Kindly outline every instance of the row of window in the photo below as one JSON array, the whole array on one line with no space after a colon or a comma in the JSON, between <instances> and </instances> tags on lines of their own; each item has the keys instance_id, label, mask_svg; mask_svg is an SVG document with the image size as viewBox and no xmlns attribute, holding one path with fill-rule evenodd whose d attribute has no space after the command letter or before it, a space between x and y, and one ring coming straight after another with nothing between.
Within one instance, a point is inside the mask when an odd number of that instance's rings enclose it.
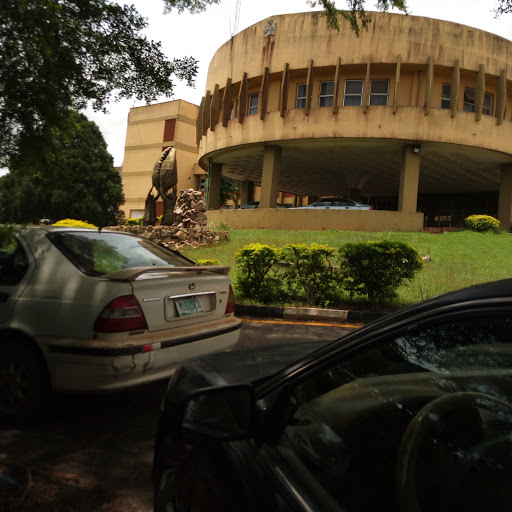
<instances>
[{"instance_id":1,"label":"row of window","mask_svg":"<svg viewBox=\"0 0 512 512\"><path fill-rule=\"evenodd\" d=\"M464 97L463 110L467 112L475 112L475 106L476 90L471 88L466 87L464 93ZM441 108L449 109L450 107L451 84L443 84L442 89L442 93ZM482 113L491 116L493 115L493 94L485 92Z\"/></svg>"},{"instance_id":2,"label":"row of window","mask_svg":"<svg viewBox=\"0 0 512 512\"><path fill-rule=\"evenodd\" d=\"M343 101L343 106L362 106L363 100L364 80L346 80L345 85ZM389 80L385 79L371 80L370 87L370 93L369 104L385 106L388 104L389 84ZM329 107L333 106L334 100L334 81L322 81L320 84L318 107ZM475 101L476 93L475 89L466 87L464 93L464 99L463 110L467 112L475 112ZM302 83L297 85L295 108L300 109L306 107L306 84ZM485 92L482 114L493 116L493 94ZM441 108L450 109L450 104L451 84L443 84L442 91ZM258 110L259 93L249 95L248 115L257 114Z\"/></svg>"}]
</instances>

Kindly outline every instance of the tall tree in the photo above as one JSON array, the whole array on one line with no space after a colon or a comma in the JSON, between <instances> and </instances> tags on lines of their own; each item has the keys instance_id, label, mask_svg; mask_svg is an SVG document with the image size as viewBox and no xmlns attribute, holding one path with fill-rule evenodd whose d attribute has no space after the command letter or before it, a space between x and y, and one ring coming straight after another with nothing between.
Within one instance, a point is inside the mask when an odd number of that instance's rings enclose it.
<instances>
[{"instance_id":1,"label":"tall tree","mask_svg":"<svg viewBox=\"0 0 512 512\"><path fill-rule=\"evenodd\" d=\"M5 165L9 157L19 151L20 142L39 138L48 133L49 126L57 126L64 121L67 109L79 110L91 103L96 110L103 110L110 100L133 97L150 103L161 95L170 95L173 89L172 76L192 82L197 71L197 61L191 57L170 60L162 53L160 43L151 42L141 33L147 23L132 6L122 6L107 0L0 0L0 166Z\"/></svg>"},{"instance_id":2,"label":"tall tree","mask_svg":"<svg viewBox=\"0 0 512 512\"><path fill-rule=\"evenodd\" d=\"M10 173L0 179L0 221L21 223L37 221L46 218L57 221L67 217L87 221L99 226L115 223L120 213L119 207L124 201L120 174L114 169L112 156L108 153L105 141L97 125L89 120L82 114L72 111L67 113L61 129L52 128L45 138L49 144L47 151L39 158L33 158L32 153L16 155L10 162Z\"/></svg>"}]
</instances>

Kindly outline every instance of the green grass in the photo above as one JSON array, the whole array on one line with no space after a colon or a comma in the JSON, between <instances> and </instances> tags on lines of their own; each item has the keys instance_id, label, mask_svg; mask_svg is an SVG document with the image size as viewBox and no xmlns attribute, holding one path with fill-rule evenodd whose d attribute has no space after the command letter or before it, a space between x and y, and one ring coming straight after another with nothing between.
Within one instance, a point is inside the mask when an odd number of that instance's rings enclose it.
<instances>
[{"instance_id":1,"label":"green grass","mask_svg":"<svg viewBox=\"0 0 512 512\"><path fill-rule=\"evenodd\" d=\"M422 256L430 255L431 259L417 275L414 280L401 287L398 292L398 297L394 302L387 305L387 309L396 309L447 292L474 284L512 277L512 235L503 233L496 235L465 231L436 234L417 232L398 233L394 232L382 232L378 233L339 231L238 230L230 229L229 234L230 240L211 246L182 250L184 254L193 259L218 259L223 265L231 266L230 277L235 281L236 273L235 253L249 243L259 243L280 246L290 243L310 243L315 242L339 247L345 243L384 239L406 243L417 249ZM351 300L347 299L347 305L367 307L365 301Z\"/></svg>"}]
</instances>

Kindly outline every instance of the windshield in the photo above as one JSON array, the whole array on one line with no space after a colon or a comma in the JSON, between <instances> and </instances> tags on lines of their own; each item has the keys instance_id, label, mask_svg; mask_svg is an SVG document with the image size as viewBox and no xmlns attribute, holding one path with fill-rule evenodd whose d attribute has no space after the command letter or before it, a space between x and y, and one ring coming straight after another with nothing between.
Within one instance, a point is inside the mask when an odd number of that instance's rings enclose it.
<instances>
[{"instance_id":1,"label":"windshield","mask_svg":"<svg viewBox=\"0 0 512 512\"><path fill-rule=\"evenodd\" d=\"M64 232L52 232L47 235L52 242L79 270L88 275L99 276L129 268L153 266L189 266L196 264L175 251L170 250L145 239L120 233L90 231L92 232L78 232L66 231Z\"/></svg>"}]
</instances>

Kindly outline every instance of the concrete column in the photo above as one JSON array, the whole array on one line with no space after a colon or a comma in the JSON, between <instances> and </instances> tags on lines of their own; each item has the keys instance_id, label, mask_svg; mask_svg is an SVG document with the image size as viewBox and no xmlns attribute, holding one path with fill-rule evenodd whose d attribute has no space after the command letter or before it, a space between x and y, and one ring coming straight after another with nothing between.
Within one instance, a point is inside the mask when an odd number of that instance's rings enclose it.
<instances>
[{"instance_id":1,"label":"concrete column","mask_svg":"<svg viewBox=\"0 0 512 512\"><path fill-rule=\"evenodd\" d=\"M280 173L281 148L277 146L266 146L264 151L260 201L260 208L276 208L277 201L277 197Z\"/></svg>"},{"instance_id":2,"label":"concrete column","mask_svg":"<svg viewBox=\"0 0 512 512\"><path fill-rule=\"evenodd\" d=\"M400 175L400 185L399 192L398 211L405 212L417 212L417 207L420 161L420 153L415 153L414 148L420 147L409 144L402 147L402 157Z\"/></svg>"},{"instance_id":3,"label":"concrete column","mask_svg":"<svg viewBox=\"0 0 512 512\"><path fill-rule=\"evenodd\" d=\"M220 196L221 187L222 171L222 164L218 163L214 163L210 165L208 173L208 187L207 210L217 210L222 206Z\"/></svg>"},{"instance_id":4,"label":"concrete column","mask_svg":"<svg viewBox=\"0 0 512 512\"><path fill-rule=\"evenodd\" d=\"M243 181L241 185L241 206L242 206L254 200L254 183L251 181Z\"/></svg>"},{"instance_id":5,"label":"concrete column","mask_svg":"<svg viewBox=\"0 0 512 512\"><path fill-rule=\"evenodd\" d=\"M501 178L499 190L498 209L498 219L500 222L500 228L505 231L511 232L512 228L512 164L503 164L501 172Z\"/></svg>"}]
</instances>

